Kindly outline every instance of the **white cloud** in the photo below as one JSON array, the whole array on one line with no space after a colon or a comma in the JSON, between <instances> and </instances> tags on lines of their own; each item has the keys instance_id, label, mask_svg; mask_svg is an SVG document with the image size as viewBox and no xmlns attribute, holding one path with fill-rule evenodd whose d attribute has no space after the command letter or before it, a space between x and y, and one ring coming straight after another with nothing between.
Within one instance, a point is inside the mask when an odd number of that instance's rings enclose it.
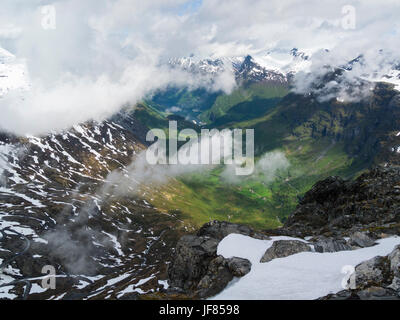
<instances>
[{"instance_id":1,"label":"white cloud","mask_svg":"<svg viewBox=\"0 0 400 320\"><path fill-rule=\"evenodd\" d=\"M236 184L243 182L245 180L254 180L254 179L268 183L273 182L278 176L281 171L287 170L290 166L290 162L282 151L274 151L266 153L259 159L255 165L254 171L252 175L247 177L239 176L235 175L235 168L238 164L226 165L224 170L221 174L221 176L225 182Z\"/></svg>"},{"instance_id":2,"label":"white cloud","mask_svg":"<svg viewBox=\"0 0 400 320\"><path fill-rule=\"evenodd\" d=\"M317 66L331 59L340 64L352 59L361 53L365 54L367 67L359 72L384 67L377 57L377 52L382 48L387 52L385 60L397 52L400 43L398 18L400 11L400 3L396 0L375 1L339 0L320 1L270 0L203 1L196 9L185 10L188 0L154 0L150 1L128 0L60 0L56 1L24 0L2 0L0 16L0 45L15 54L18 59L25 59L32 84L32 91L22 102L18 96L11 96L1 102L2 117L0 121L0 127L20 133L40 133L69 126L78 121L105 117L116 111L125 102L135 103L146 93L172 80L177 83L189 82L193 87L205 83L212 89L220 88L229 91L234 83L231 74L222 75L213 85L208 79L189 79L183 75L174 74L159 67L160 63L172 57L187 56L191 54L202 57L240 56L245 54L262 55L270 48L329 48L331 55L316 57L314 70L318 70ZM57 11L57 21L56 30L42 30L40 5L54 4ZM356 10L356 30L344 30L341 26L343 5L353 5Z\"/></svg>"}]
</instances>

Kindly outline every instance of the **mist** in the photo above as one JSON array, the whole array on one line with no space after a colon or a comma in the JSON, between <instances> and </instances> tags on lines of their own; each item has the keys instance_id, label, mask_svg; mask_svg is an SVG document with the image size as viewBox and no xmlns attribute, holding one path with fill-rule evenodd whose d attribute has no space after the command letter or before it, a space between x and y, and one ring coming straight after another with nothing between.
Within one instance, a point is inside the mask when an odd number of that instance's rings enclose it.
<instances>
[{"instance_id":1,"label":"mist","mask_svg":"<svg viewBox=\"0 0 400 320\"><path fill-rule=\"evenodd\" d=\"M71 125L89 120L101 120L111 115L127 104L133 105L154 90L170 85L200 87L228 92L235 86L233 74L225 73L216 79L202 79L182 73L178 74L165 68L165 63L168 59L193 55L206 58L237 57L247 55L264 56L268 50L275 48L289 50L294 47L315 52L319 49L329 49L329 54L316 54L312 56L312 74L298 76L295 92L308 93L319 74L320 66L331 64L339 67L363 53L365 61L361 66L346 73L346 82L328 84L339 87L334 90L339 99L351 99L369 92L362 89L362 93L350 94L345 90L346 83L379 69L383 71L399 56L398 49L400 44L398 15L400 11L400 3L394 0L376 1L371 0L316 1L275 0L269 1L219 1L155 0L151 1L125 0L88 0L84 1L72 0L45 1L37 0L4 0L0 17L0 46L15 55L17 62L25 66L29 84L4 96L0 102L1 112L0 129L19 134L45 134L52 130L68 129ZM354 28L346 28L342 25L346 15L343 11L343 6L353 6L355 15ZM44 28L49 10L42 11L45 5L53 6L56 14L54 28ZM320 92L321 96L330 94L330 92Z\"/></svg>"},{"instance_id":2,"label":"mist","mask_svg":"<svg viewBox=\"0 0 400 320\"><path fill-rule=\"evenodd\" d=\"M276 151L267 152L261 156L255 164L255 166L253 174L247 177L243 177L235 175L235 166L238 164L227 165L221 175L221 177L226 183L231 184L238 184L242 183L246 181L260 181L268 184L274 181L278 178L280 173L285 171L290 167L290 163L286 156L284 152L276 150Z\"/></svg>"}]
</instances>

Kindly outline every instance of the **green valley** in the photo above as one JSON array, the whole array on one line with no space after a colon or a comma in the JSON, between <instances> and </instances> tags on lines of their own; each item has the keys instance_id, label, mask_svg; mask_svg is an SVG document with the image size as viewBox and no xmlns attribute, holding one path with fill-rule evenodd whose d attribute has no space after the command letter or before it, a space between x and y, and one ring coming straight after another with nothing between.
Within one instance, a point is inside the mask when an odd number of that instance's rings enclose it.
<instances>
[{"instance_id":1,"label":"green valley","mask_svg":"<svg viewBox=\"0 0 400 320\"><path fill-rule=\"evenodd\" d=\"M283 152L290 163L289 168L278 171L272 181L264 181L258 177L251 177L235 183L225 181L222 174L223 165L207 173L185 175L162 187L147 200L160 210L166 213L178 215L186 224L197 227L212 219L227 220L238 223L244 223L259 229L279 227L294 209L302 195L312 187L315 182L333 174L348 178L356 176L371 165L376 159L377 154L368 151L393 130L397 123L378 122L371 124L372 119L388 119L387 112L395 112L388 107L392 92L390 87L379 88L371 102L367 104L343 104L336 101L320 103L311 97L303 97L292 94L281 97L286 92L281 88L256 86L245 89L238 89L228 96L224 95L219 96L211 108L203 113L203 116L213 113L220 115L206 126L223 128L226 123L231 127L255 129L256 162L266 153L277 150ZM366 136L372 125L376 126L372 136ZM240 116L241 121L235 121L235 114ZM274 98L275 103L268 104ZM356 117L358 122L352 122Z\"/></svg>"}]
</instances>

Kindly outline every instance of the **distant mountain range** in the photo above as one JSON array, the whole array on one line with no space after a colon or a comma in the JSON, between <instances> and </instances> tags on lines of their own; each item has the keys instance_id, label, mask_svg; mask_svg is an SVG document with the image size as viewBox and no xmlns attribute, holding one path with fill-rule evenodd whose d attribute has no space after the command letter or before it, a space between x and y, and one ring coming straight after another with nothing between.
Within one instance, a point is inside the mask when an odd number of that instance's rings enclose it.
<instances>
[{"instance_id":1,"label":"distant mountain range","mask_svg":"<svg viewBox=\"0 0 400 320\"><path fill-rule=\"evenodd\" d=\"M244 81L253 82L272 82L284 84L288 82L288 77L299 71L306 70L310 64L310 58L307 54L296 49L292 49L285 54L273 52L269 52L265 55L256 58L249 55L242 57L237 57L214 59L200 59L193 56L191 57L170 59L169 64L174 67L178 67L193 73L199 73L215 75L224 71L229 71L233 72L238 82Z\"/></svg>"}]
</instances>

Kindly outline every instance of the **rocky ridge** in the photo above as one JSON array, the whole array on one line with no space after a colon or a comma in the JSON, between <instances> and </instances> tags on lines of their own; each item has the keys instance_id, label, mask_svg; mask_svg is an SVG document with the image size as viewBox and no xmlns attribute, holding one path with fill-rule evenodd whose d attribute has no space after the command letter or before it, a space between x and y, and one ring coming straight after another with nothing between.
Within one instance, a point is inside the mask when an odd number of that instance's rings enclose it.
<instances>
[{"instance_id":1,"label":"rocky ridge","mask_svg":"<svg viewBox=\"0 0 400 320\"><path fill-rule=\"evenodd\" d=\"M148 128L139 124L132 111L118 113L113 118L100 123L92 122L76 125L68 130L43 136L17 137L0 132L0 297L7 299L134 299L141 293L155 292L165 287L166 271L173 250L172 246L184 232L180 221L173 215L162 214L148 203L141 194L118 195L104 188L110 172L125 172L132 160L147 148L144 139ZM55 266L57 277L56 290L46 290L41 287L42 268L47 265Z\"/></svg>"}]
</instances>

